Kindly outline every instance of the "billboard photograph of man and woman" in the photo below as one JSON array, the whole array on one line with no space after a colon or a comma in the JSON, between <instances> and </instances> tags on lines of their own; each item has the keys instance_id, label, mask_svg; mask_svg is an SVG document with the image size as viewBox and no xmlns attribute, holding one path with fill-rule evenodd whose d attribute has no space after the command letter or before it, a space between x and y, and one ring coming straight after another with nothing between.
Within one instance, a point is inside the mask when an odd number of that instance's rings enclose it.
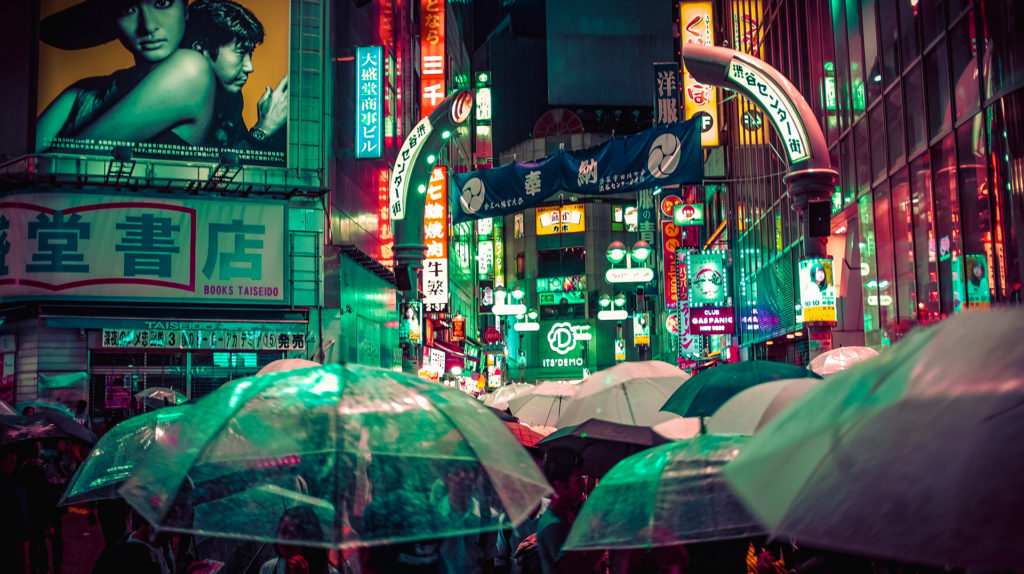
<instances>
[{"instance_id":1,"label":"billboard photograph of man and woman","mask_svg":"<svg viewBox=\"0 0 1024 574\"><path fill-rule=\"evenodd\" d=\"M36 152L108 155L116 146L130 147L136 157L216 161L224 151L235 151L242 163L285 166L289 101L288 80L290 2L272 0L42 0L40 11L39 89Z\"/></svg>"}]
</instances>

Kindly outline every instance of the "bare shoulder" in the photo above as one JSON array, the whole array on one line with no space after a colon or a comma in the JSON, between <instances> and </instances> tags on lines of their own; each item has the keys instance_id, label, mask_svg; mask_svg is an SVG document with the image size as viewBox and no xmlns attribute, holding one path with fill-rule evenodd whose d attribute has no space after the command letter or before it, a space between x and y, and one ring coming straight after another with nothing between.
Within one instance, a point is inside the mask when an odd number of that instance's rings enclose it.
<instances>
[{"instance_id":1,"label":"bare shoulder","mask_svg":"<svg viewBox=\"0 0 1024 574\"><path fill-rule=\"evenodd\" d=\"M175 76L182 79L191 78L208 78L212 77L212 68L205 56L191 49L179 49L157 66L154 71Z\"/></svg>"}]
</instances>

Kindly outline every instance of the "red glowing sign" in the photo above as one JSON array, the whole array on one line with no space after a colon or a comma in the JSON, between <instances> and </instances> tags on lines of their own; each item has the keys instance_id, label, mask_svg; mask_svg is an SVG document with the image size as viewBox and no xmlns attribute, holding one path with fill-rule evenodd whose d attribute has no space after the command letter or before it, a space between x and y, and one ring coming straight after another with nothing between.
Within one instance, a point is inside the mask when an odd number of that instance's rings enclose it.
<instances>
[{"instance_id":1,"label":"red glowing sign","mask_svg":"<svg viewBox=\"0 0 1024 574\"><path fill-rule=\"evenodd\" d=\"M721 335L726 334L731 335L735 333L735 315L733 307L703 307L699 308L690 308L689 313L690 333L704 335Z\"/></svg>"},{"instance_id":2,"label":"red glowing sign","mask_svg":"<svg viewBox=\"0 0 1024 574\"><path fill-rule=\"evenodd\" d=\"M661 221L663 243L664 281L666 298L665 303L666 309L676 309L678 300L676 287L678 268L676 261L676 250L681 247L681 229L671 221Z\"/></svg>"},{"instance_id":3,"label":"red glowing sign","mask_svg":"<svg viewBox=\"0 0 1024 574\"><path fill-rule=\"evenodd\" d=\"M394 267L394 257L393 252L394 238L389 211L389 196L388 192L389 178L389 171L387 168L378 170L378 236L380 243L379 261L384 265L390 267Z\"/></svg>"},{"instance_id":4,"label":"red glowing sign","mask_svg":"<svg viewBox=\"0 0 1024 574\"><path fill-rule=\"evenodd\" d=\"M433 111L446 96L445 75L445 0L421 0L421 43L421 117L426 117Z\"/></svg>"}]
</instances>

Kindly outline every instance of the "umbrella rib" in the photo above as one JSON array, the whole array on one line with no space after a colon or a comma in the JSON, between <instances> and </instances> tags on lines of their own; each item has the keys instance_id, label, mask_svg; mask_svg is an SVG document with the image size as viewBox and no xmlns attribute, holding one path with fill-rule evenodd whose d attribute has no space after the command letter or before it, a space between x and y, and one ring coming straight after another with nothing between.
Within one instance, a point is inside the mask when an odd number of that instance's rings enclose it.
<instances>
[{"instance_id":1,"label":"umbrella rib","mask_svg":"<svg viewBox=\"0 0 1024 574\"><path fill-rule=\"evenodd\" d=\"M623 385L619 388L621 388L624 395L629 412L631 420L633 425L638 425L634 414L629 396L627 391L625 385Z\"/></svg>"}]
</instances>

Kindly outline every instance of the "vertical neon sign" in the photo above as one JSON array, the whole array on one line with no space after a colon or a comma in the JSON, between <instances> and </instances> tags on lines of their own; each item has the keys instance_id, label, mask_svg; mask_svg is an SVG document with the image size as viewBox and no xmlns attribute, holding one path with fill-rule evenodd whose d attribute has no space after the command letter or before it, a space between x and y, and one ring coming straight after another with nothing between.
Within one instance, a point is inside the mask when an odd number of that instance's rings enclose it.
<instances>
[{"instance_id":1,"label":"vertical neon sign","mask_svg":"<svg viewBox=\"0 0 1024 574\"><path fill-rule=\"evenodd\" d=\"M445 83L445 0L421 0L421 24L420 28L421 34L420 46L421 56L421 117L426 117L434 110L445 97L446 88Z\"/></svg>"},{"instance_id":2,"label":"vertical neon sign","mask_svg":"<svg viewBox=\"0 0 1024 574\"><path fill-rule=\"evenodd\" d=\"M382 135L383 113L382 85L383 73L383 46L378 46L356 47L357 76L356 87L356 158L382 158Z\"/></svg>"}]
</instances>

